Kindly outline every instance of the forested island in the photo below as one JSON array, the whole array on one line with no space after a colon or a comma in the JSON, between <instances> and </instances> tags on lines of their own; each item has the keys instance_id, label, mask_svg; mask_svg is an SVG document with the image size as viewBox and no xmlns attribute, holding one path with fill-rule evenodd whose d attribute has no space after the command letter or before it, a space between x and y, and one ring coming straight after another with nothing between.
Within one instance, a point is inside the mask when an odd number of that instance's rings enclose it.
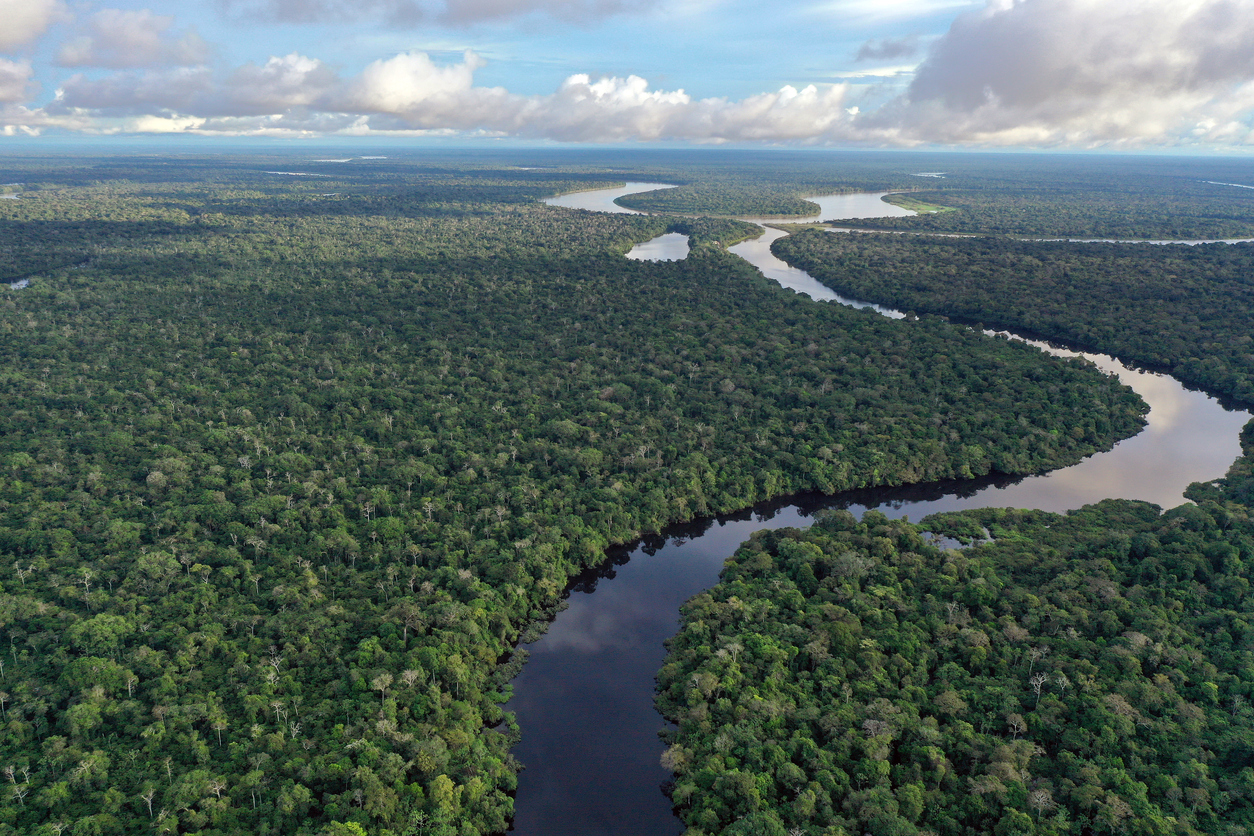
<instances>
[{"instance_id":1,"label":"forested island","mask_svg":"<svg viewBox=\"0 0 1254 836\"><path fill-rule=\"evenodd\" d=\"M1137 432L1145 405L1130 391L1082 361L1063 360L932 317L905 324L786 292L724 249L753 232L733 219L598 214L545 207L538 197L637 179L690 184L657 194L715 216L797 206L814 187L893 188L933 161L907 155L852 160L848 172L810 156L739 159L726 172L684 156L615 157L453 155L340 163L266 156L0 159L0 180L23 184L16 199L0 201L0 280L29 285L0 294L0 557L0 625L9 647L0 660L0 764L6 775L0 833L491 834L508 828L517 764L508 750L521 730L501 708L524 654L516 646L544 629L572 575L602 559L605 548L667 525L802 490L825 491L1057 468ZM676 804L703 817L697 743L675 739ZM691 235L693 253L681 263L641 263L621 257L630 246L671 230ZM881 559L912 550L920 562L951 561L903 528ZM753 814L780 827L799 798L771 790ZM733 174L756 167L770 200L756 199ZM1011 787L997 803L1056 822L1058 811L1024 807ZM845 826L815 805L802 833ZM711 834L749 815L687 819ZM1234 510L1242 499L1215 485L1208 501ZM1034 517L1014 521L1029 542L1046 528ZM856 540L883 522L841 520ZM695 708L688 693L669 687L663 699Z\"/></svg>"}]
</instances>

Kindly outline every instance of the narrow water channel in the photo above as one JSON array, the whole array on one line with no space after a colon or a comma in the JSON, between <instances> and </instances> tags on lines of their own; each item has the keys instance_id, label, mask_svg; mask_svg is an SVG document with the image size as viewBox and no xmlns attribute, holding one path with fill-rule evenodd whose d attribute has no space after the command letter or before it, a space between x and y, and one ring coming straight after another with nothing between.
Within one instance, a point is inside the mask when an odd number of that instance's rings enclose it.
<instances>
[{"instance_id":1,"label":"narrow water channel","mask_svg":"<svg viewBox=\"0 0 1254 836\"><path fill-rule=\"evenodd\" d=\"M521 836L674 836L683 830L661 788L670 775L659 766L661 746L656 734L665 721L653 710L654 677L666 654L662 643L677 630L679 605L716 582L724 560L756 529L805 525L820 508L846 508L858 515L873 507L890 516L918 519L932 512L995 506L1065 511L1107 497L1147 500L1169 508L1180 503L1188 483L1221 477L1239 452L1237 433L1250 415L1225 409L1214 399L1186 389L1168 376L1129 369L1110 356L1083 354L1136 390L1150 404L1149 425L1139 435L1074 466L1040 476L992 478L867 491L829 497L814 495L767 503L738 514L676 526L633 546L612 551L607 564L576 579L568 605L541 639L529 647L531 658L514 682L514 697L507 707L517 715L524 737L514 753L526 767L519 779L513 831ZM837 296L803 272L778 261L760 239L731 248L782 284L817 299L865 306ZM840 195L822 199L824 218L910 214L880 200L881 195ZM560 205L605 211L630 211L611 203L617 196L656 189L660 184L630 184L624 188L564 196ZM763 238L785 234L771 229Z\"/></svg>"}]
</instances>

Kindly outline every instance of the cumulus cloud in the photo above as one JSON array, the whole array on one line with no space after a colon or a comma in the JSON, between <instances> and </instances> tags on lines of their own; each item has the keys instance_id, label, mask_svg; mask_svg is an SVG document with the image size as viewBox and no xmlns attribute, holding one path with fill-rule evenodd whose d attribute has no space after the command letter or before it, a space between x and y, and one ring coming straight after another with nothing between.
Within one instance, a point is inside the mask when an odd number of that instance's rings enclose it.
<instances>
[{"instance_id":1,"label":"cumulus cloud","mask_svg":"<svg viewBox=\"0 0 1254 836\"><path fill-rule=\"evenodd\" d=\"M84 114L95 113L105 116L134 115L157 112L186 112L194 108L197 102L212 94L214 83L211 73L206 67L156 71L116 73L102 78L93 78L79 74L67 79L57 92L55 101L48 105L48 111L57 114L72 112Z\"/></svg>"},{"instance_id":2,"label":"cumulus cloud","mask_svg":"<svg viewBox=\"0 0 1254 836\"><path fill-rule=\"evenodd\" d=\"M359 112L374 112L394 114L419 113L432 108L443 111L447 106L462 107L468 105L473 98L491 95L494 91L473 87L474 72L484 65L483 59L468 50L460 63L440 67L425 53L414 51L371 63L347 89L341 105L343 109Z\"/></svg>"},{"instance_id":3,"label":"cumulus cloud","mask_svg":"<svg viewBox=\"0 0 1254 836\"><path fill-rule=\"evenodd\" d=\"M470 51L457 62L440 65L423 52L408 52L372 63L354 77L342 78L320 61L297 54L272 58L263 65L246 65L219 79L204 67L119 72L99 79L80 74L66 81L43 112L53 119L128 119L135 126L144 115L156 117L161 127L182 124L200 132L273 133L455 132L534 137L568 141L688 140L698 142L757 141L832 141L853 137L854 116L846 101L846 86L793 87L736 101L718 98L695 100L682 90L655 90L641 77L594 79L584 74L571 75L551 95L521 96L498 87L475 86L474 77L485 61Z\"/></svg>"},{"instance_id":4,"label":"cumulus cloud","mask_svg":"<svg viewBox=\"0 0 1254 836\"><path fill-rule=\"evenodd\" d=\"M841 84L821 89L812 85L799 90L787 85L778 91L735 101L719 98L695 100L682 91L652 91L641 77L599 79L594 82L586 74L569 77L554 95L535 99L524 114L526 118L520 128L530 134L567 141L686 140L700 142L766 141L771 142L810 141L847 135L851 117L845 106L846 88Z\"/></svg>"},{"instance_id":5,"label":"cumulus cloud","mask_svg":"<svg viewBox=\"0 0 1254 836\"><path fill-rule=\"evenodd\" d=\"M179 114L227 119L285 115L297 110L330 107L322 100L342 86L337 74L321 61L295 53L280 57L272 57L264 65L248 64L238 68L224 78L218 78L205 66L116 73L99 79L78 75L67 80L58 91L56 100L46 108L53 113L96 113L111 117L146 113Z\"/></svg>"},{"instance_id":6,"label":"cumulus cloud","mask_svg":"<svg viewBox=\"0 0 1254 836\"><path fill-rule=\"evenodd\" d=\"M87 24L87 32L63 44L57 55L57 63L66 67L88 67L127 68L169 65L190 65L204 63L210 54L207 44L192 29L177 33L170 32L173 17L156 15L148 10L132 11L106 8L94 15Z\"/></svg>"},{"instance_id":7,"label":"cumulus cloud","mask_svg":"<svg viewBox=\"0 0 1254 836\"><path fill-rule=\"evenodd\" d=\"M1169 140L1174 136L1215 135L1247 127L1254 96L1254 0L1121 0L993 0L982 10L960 16L935 44L903 97L873 120L885 128L895 123L905 134L922 141L1050 144Z\"/></svg>"},{"instance_id":8,"label":"cumulus cloud","mask_svg":"<svg viewBox=\"0 0 1254 836\"><path fill-rule=\"evenodd\" d=\"M340 84L339 76L328 66L319 60L294 53L281 57L272 57L263 65L248 64L235 70L224 84L215 104L202 101L199 110L222 116L280 114L295 108L308 108L316 105Z\"/></svg>"},{"instance_id":9,"label":"cumulus cloud","mask_svg":"<svg viewBox=\"0 0 1254 836\"><path fill-rule=\"evenodd\" d=\"M548 16L566 22L585 23L615 15L639 13L657 5L658 0L218 0L220 6L229 12L272 21L296 23L359 21L364 17L384 20L394 24L409 25L430 21L453 25L468 25L482 21L514 19L534 15Z\"/></svg>"},{"instance_id":10,"label":"cumulus cloud","mask_svg":"<svg viewBox=\"0 0 1254 836\"><path fill-rule=\"evenodd\" d=\"M460 63L438 68L424 53L410 53L374 64L344 87L344 95L334 100L338 110L371 116L368 125L410 129L476 131L578 142L639 141L675 139L701 142L810 140L847 131L851 117L846 107L844 86L791 88L738 101L722 99L695 100L682 90L651 90L646 80L636 76L593 79L585 74L570 75L551 96L517 96L501 88L475 87L472 75L484 62L469 51ZM385 121L372 118L377 113L391 118Z\"/></svg>"},{"instance_id":11,"label":"cumulus cloud","mask_svg":"<svg viewBox=\"0 0 1254 836\"><path fill-rule=\"evenodd\" d=\"M373 130L476 132L512 132L520 127L519 115L527 106L528 98L510 93L502 88L475 87L473 74L486 63L472 51L465 52L460 63L438 65L425 53L414 51L371 63L359 76L346 81L322 100L323 110L364 117L366 121L354 120L355 127Z\"/></svg>"},{"instance_id":12,"label":"cumulus cloud","mask_svg":"<svg viewBox=\"0 0 1254 836\"><path fill-rule=\"evenodd\" d=\"M473 52L443 64L418 51L375 61L356 74L343 75L317 59L295 53L217 73L204 66L130 69L101 77L77 75L62 84L54 103L20 114L32 124L41 117L63 125L151 125L152 129L271 135L403 133L525 136L566 141L648 141L911 144L938 143L1057 145L1211 143L1254 145L1254 0L1127 0L1117 4L1092 0L995 0L982 9L962 16L934 43L907 88L884 105L863 113L865 86L831 85L790 86L744 99L694 98L681 89L653 89L644 78L571 75L551 94L526 96L474 83L485 61ZM31 79L28 64L0 65L0 101L19 102ZM908 45L884 41L864 45L867 58L887 55Z\"/></svg>"},{"instance_id":13,"label":"cumulus cloud","mask_svg":"<svg viewBox=\"0 0 1254 836\"><path fill-rule=\"evenodd\" d=\"M51 23L63 14L63 10L58 0L0 0L0 20L4 21L0 28L0 48L5 50L26 45L41 35Z\"/></svg>"},{"instance_id":14,"label":"cumulus cloud","mask_svg":"<svg viewBox=\"0 0 1254 836\"><path fill-rule=\"evenodd\" d=\"M31 82L32 68L28 61L16 62L0 58L0 103L14 103L26 100Z\"/></svg>"}]
</instances>

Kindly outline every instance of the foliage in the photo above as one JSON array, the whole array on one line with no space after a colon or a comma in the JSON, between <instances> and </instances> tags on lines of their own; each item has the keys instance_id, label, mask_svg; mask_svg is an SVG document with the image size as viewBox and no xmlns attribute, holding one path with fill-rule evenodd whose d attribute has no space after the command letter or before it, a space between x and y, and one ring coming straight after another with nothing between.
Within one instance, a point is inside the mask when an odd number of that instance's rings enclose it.
<instances>
[{"instance_id":1,"label":"foliage","mask_svg":"<svg viewBox=\"0 0 1254 836\"><path fill-rule=\"evenodd\" d=\"M809 231L779 240L772 246L778 255L841 293L907 310L940 314L1033 333L1098 350L1166 370L1187 383L1254 404L1254 354L1249 323L1254 320L1254 244L1164 245L1022 241L988 238L946 238L864 234L848 235Z\"/></svg>"},{"instance_id":2,"label":"foliage","mask_svg":"<svg viewBox=\"0 0 1254 836\"><path fill-rule=\"evenodd\" d=\"M1254 718L1250 653L1254 615L1249 596L1254 531L1249 515L1254 423L1245 430L1245 455L1224 480L1191 489L1196 502L1164 513L1145 503L1110 500L1067 514L995 509L939 515L915 526L869 511L859 523L848 512L830 512L807 531L759 532L728 561L719 585L685 604L682 626L659 677L658 707L677 724L663 763L677 773L672 796L691 833L942 834L1238 834L1254 828L1254 774L1247 759ZM986 540L965 550L938 549L925 531Z\"/></svg>"},{"instance_id":3,"label":"foliage","mask_svg":"<svg viewBox=\"0 0 1254 836\"><path fill-rule=\"evenodd\" d=\"M913 192L908 198L952 210L907 217L834 220L843 226L900 231L997 234L1043 237L1086 237L1132 239L1244 238L1254 236L1254 200L1248 190L1227 184L1254 184L1248 161L1237 159L1195 159L1088 157L1071 156L1002 158L977 155L964 161L950 156L941 163L948 170L943 178L929 181L944 188Z\"/></svg>"},{"instance_id":4,"label":"foliage","mask_svg":"<svg viewBox=\"0 0 1254 836\"><path fill-rule=\"evenodd\" d=\"M0 202L3 272L33 281L0 297L0 554L0 628L9 645L0 660L0 765L10 765L0 833L355 833L479 834L504 831L512 809L514 723L503 711L517 638L553 611L571 574L601 558L604 547L670 523L803 489L833 490L990 472L1030 472L1071 462L1138 429L1143 403L1095 370L933 320L909 325L793 296L713 244L745 234L740 223L572 212L540 205L535 198L605 180L584 170L532 171L462 161L315 163L268 158L6 161L5 179L28 184L20 199ZM621 258L628 246L677 228L705 241L685 262L650 265Z\"/></svg>"},{"instance_id":5,"label":"foliage","mask_svg":"<svg viewBox=\"0 0 1254 836\"><path fill-rule=\"evenodd\" d=\"M621 198L620 203L637 209L690 214L777 216L815 214L817 206L804 200L806 196L857 191L892 191L902 193L888 200L928 214L906 217L827 220L861 228L961 233L1124 238L1217 238L1254 236L1254 194L1224 183L1254 184L1254 175L1247 160L1215 158L1201 160L1090 155L976 155L887 152L828 152L821 154L801 152L750 155L727 152L713 163L710 154L688 158L685 168L667 170L664 159L656 160L652 179L681 184L679 188ZM919 176L940 171L941 177Z\"/></svg>"}]
</instances>

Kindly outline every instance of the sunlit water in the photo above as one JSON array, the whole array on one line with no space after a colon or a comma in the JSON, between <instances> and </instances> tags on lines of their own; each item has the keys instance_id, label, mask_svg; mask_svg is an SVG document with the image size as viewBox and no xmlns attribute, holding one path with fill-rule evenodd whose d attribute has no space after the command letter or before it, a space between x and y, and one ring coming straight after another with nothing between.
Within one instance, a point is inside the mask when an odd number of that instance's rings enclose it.
<instances>
[{"instance_id":1,"label":"sunlit water","mask_svg":"<svg viewBox=\"0 0 1254 836\"><path fill-rule=\"evenodd\" d=\"M991 506L1036 508L1061 512L1107 497L1147 500L1167 507L1179 504L1187 484L1221 477L1239 452L1237 433L1250 415L1225 409L1214 399L1186 389L1169 376L1133 370L1106 355L1084 354L1103 369L1116 374L1150 403L1149 426L1139 434L1070 468L1024 478L1000 477L860 492L833 497L807 496L767 503L739 514L680 525L628 548L613 550L606 565L585 574L571 588L568 604L543 638L529 647L531 658L514 682L515 695L507 707L517 714L524 738L514 752L526 767L519 780L514 831L523 836L669 836L683 831L660 787L671 776L658 765L663 747L655 734L664 724L653 708L654 678L665 657L663 642L677 631L680 604L716 583L724 560L756 529L806 525L820 508L847 508L859 515L868 508L917 520L932 512ZM761 239L730 248L782 284L817 300L866 306L841 297L769 254L769 242L785 233L770 229ZM840 195L825 199L821 218L867 217L910 213L881 201L879 195ZM561 205L602 210L616 196L657 188L659 184L634 184L641 187L566 195Z\"/></svg>"},{"instance_id":2,"label":"sunlit water","mask_svg":"<svg viewBox=\"0 0 1254 836\"><path fill-rule=\"evenodd\" d=\"M546 205L575 209L583 209L602 212L626 214L643 214L614 203L618 198L633 194L675 188L674 184L629 181L621 187L576 192L545 199Z\"/></svg>"},{"instance_id":3,"label":"sunlit water","mask_svg":"<svg viewBox=\"0 0 1254 836\"><path fill-rule=\"evenodd\" d=\"M678 233L666 233L632 248L626 255L628 259L651 261L662 261L683 260L689 255L690 248L688 236Z\"/></svg>"}]
</instances>

